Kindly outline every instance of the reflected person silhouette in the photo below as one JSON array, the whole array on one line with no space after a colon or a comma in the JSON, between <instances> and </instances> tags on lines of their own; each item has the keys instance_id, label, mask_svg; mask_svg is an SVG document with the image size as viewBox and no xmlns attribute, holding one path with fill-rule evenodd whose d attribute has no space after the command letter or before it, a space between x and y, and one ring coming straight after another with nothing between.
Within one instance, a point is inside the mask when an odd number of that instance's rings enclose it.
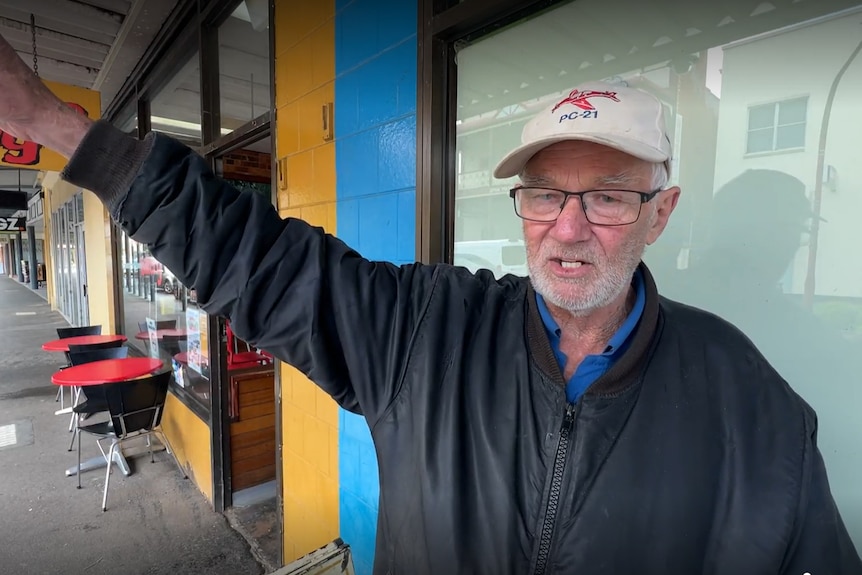
<instances>
[{"instance_id":1,"label":"reflected person silhouette","mask_svg":"<svg viewBox=\"0 0 862 575\"><path fill-rule=\"evenodd\" d=\"M862 473L862 425L856 412L861 399L862 349L802 305L801 275L792 286L793 265L804 266L805 260L800 251L807 244L813 214L802 182L789 174L775 170L755 169L744 172L720 188L713 200L710 239L705 248L695 255L688 269L680 273L668 292L673 298L711 311L735 324L747 334L771 363L788 382L818 413L820 442L835 496L852 537L857 541L862 540L862 492L856 480Z\"/></svg>"}]
</instances>

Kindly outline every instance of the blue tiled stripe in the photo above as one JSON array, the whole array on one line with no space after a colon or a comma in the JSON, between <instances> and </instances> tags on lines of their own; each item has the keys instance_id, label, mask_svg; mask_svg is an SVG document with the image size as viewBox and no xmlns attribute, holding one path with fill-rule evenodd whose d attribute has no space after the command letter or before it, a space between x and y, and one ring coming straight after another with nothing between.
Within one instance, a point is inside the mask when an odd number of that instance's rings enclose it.
<instances>
[{"instance_id":1,"label":"blue tiled stripe","mask_svg":"<svg viewBox=\"0 0 862 575\"><path fill-rule=\"evenodd\" d=\"M335 95L337 235L369 259L406 263L413 262L415 253L416 88L416 3L409 0L336 0L335 43L336 76ZM376 455L365 419L342 410L339 424L340 535L351 546L357 575L370 575L373 566L379 489Z\"/></svg>"}]
</instances>

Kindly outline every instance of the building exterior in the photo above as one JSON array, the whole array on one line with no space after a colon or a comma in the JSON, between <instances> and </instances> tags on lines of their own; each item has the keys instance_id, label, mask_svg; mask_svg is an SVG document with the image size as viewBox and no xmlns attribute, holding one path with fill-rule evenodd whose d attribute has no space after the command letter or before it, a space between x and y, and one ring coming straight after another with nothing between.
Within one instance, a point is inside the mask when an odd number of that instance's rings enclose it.
<instances>
[{"instance_id":1,"label":"building exterior","mask_svg":"<svg viewBox=\"0 0 862 575\"><path fill-rule=\"evenodd\" d=\"M850 61L831 101L822 177L817 170L820 134L832 82L859 44L862 5L840 0L776 3L739 0L712 5L677 2L478 0L277 0L270 2L215 0L208 2L180 1L156 44L101 115L130 133L165 132L182 139L210 160L217 174L270 197L282 216L302 218L335 234L368 258L402 263L467 261L476 242L519 245L520 229L506 190L512 185L490 177L496 161L519 140L521 127L533 111L562 98L579 82L600 79L649 89L665 102L677 152L671 178L684 192L667 232L644 256L667 295L712 309L738 324L820 415L820 440L838 502L856 544L862 549L862 489L858 484L862 432L855 415L862 327L862 268L853 254L862 237L857 221L862 204L857 192L862 176L853 138L861 120L862 56ZM90 191L74 189L49 171L42 176L49 299L75 323L94 323L127 335L140 354L150 353L146 340L133 337L151 320L168 320L188 331L187 350L195 355L171 393L164 424L182 466L216 510L228 509L242 488L271 482L278 504L284 564L340 537L351 546L357 573L370 574L374 552L378 490L375 452L363 418L343 411L295 369L283 364L246 371L231 369L230 326L198 308L195 295L115 227ZM748 170L771 170L802 182L798 190L768 183L743 193L725 186Z\"/></svg>"}]
</instances>

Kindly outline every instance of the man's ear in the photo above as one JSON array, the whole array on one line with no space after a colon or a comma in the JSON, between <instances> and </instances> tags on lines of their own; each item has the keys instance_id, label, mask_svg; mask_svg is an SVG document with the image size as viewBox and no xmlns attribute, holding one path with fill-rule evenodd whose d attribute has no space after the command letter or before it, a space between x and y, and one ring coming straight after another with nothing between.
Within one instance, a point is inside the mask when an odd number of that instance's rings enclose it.
<instances>
[{"instance_id":1,"label":"man's ear","mask_svg":"<svg viewBox=\"0 0 862 575\"><path fill-rule=\"evenodd\" d=\"M670 216L674 210L678 202L681 191L679 187L675 186L660 192L653 200L655 204L653 216L650 220L650 226L647 235L646 243L649 245L653 244L660 236L667 224Z\"/></svg>"}]
</instances>

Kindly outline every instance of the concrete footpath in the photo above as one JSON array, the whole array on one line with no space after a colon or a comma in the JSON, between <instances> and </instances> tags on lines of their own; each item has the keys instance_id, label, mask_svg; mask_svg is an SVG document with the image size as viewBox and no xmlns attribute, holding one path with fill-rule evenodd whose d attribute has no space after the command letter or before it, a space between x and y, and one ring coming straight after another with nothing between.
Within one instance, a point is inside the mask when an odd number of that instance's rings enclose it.
<instances>
[{"instance_id":1,"label":"concrete footpath","mask_svg":"<svg viewBox=\"0 0 862 575\"><path fill-rule=\"evenodd\" d=\"M57 416L56 389L49 378L64 361L63 355L41 351L42 342L56 338L56 327L68 325L58 313L51 311L45 300L21 283L0 275L0 575L95 575L125 573L132 575L193 574L256 575L264 572L242 537L230 527L224 516L215 512L191 482L183 478L170 455L163 451L156 453L156 463L151 463L148 454L129 459L133 473L127 478L115 468L111 477L107 512L101 510L104 468L82 474L82 490L76 489L77 479L65 476L65 469L77 463L76 451L67 451L71 438L68 415ZM82 435L82 459L100 454L94 437Z\"/></svg>"}]
</instances>

